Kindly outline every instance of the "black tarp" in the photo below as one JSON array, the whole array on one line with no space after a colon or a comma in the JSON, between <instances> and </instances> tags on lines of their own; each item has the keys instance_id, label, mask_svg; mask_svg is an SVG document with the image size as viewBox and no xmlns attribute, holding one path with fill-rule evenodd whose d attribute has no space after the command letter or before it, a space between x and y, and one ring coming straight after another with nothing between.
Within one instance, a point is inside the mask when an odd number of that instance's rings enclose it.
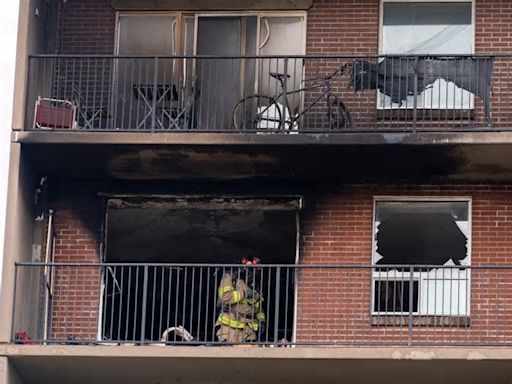
<instances>
[{"instance_id":1,"label":"black tarp","mask_svg":"<svg viewBox=\"0 0 512 384\"><path fill-rule=\"evenodd\" d=\"M441 79L452 82L457 86L466 90L481 98L484 104L484 111L487 121L490 121L490 105L491 87L494 59L493 57L447 57L443 58L423 57L388 57L377 63L371 63L365 60L352 60L349 85L355 92L370 89L378 89L383 93L391 98L392 102L401 105L407 96L419 94L433 84L436 80ZM417 86L415 89L415 78L417 74Z\"/></svg>"},{"instance_id":2,"label":"black tarp","mask_svg":"<svg viewBox=\"0 0 512 384\"><path fill-rule=\"evenodd\" d=\"M415 213L404 212L394 214L382 220L378 227L377 238L377 252L383 257L375 264L384 265L443 265L451 259L457 266L467 255L467 239L458 226L451 214L446 212L431 212Z\"/></svg>"}]
</instances>

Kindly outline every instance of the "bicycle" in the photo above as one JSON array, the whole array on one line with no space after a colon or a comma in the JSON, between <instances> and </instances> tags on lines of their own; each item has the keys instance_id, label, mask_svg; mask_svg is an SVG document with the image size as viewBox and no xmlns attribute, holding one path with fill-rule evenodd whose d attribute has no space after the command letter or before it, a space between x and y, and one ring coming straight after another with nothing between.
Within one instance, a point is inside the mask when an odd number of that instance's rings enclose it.
<instances>
[{"instance_id":1,"label":"bicycle","mask_svg":"<svg viewBox=\"0 0 512 384\"><path fill-rule=\"evenodd\" d=\"M330 75L307 80L304 82L312 82L312 85L304 86L299 89L285 92L284 79L289 79L291 75L269 71L269 75L278 81L281 87L281 93L273 97L262 95L251 95L240 100L236 105L233 112L233 122L235 130L243 130L247 129L259 131L280 131L284 122L286 132L298 131L300 119L324 98L326 99L327 109L327 121L331 129L352 129L352 118L349 111L341 99L332 92L331 79L344 74L348 65L343 65ZM294 94L303 93L316 89L322 89L321 94L300 111L291 112L288 96ZM284 106L278 100L285 100L286 109L283 114Z\"/></svg>"}]
</instances>

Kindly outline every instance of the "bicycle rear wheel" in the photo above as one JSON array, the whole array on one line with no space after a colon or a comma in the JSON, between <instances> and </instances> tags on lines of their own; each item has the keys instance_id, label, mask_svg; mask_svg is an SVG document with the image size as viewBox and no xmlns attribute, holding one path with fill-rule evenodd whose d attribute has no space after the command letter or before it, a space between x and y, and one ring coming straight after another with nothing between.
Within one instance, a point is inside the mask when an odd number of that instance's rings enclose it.
<instances>
[{"instance_id":1,"label":"bicycle rear wheel","mask_svg":"<svg viewBox=\"0 0 512 384\"><path fill-rule=\"evenodd\" d=\"M338 97L334 97L329 100L328 117L329 125L331 129L349 129L353 126L352 122L352 118L350 113L348 109L342 101Z\"/></svg>"},{"instance_id":2,"label":"bicycle rear wheel","mask_svg":"<svg viewBox=\"0 0 512 384\"><path fill-rule=\"evenodd\" d=\"M236 105L233 112L233 124L235 130L244 131L269 131L278 130L281 128L282 118L281 106L271 97L260 95L253 95L240 100Z\"/></svg>"}]
</instances>

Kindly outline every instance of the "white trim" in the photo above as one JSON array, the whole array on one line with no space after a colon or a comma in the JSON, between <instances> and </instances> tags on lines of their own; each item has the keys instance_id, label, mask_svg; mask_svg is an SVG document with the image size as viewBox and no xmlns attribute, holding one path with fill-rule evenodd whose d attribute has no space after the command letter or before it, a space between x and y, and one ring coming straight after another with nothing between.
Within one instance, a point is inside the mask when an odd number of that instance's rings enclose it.
<instances>
[{"instance_id":1,"label":"white trim","mask_svg":"<svg viewBox=\"0 0 512 384\"><path fill-rule=\"evenodd\" d=\"M467 208L469 227L467 241L467 254L468 264L471 265L472 255L472 197L466 196L424 196L404 195L398 196L382 195L384 196L374 195L373 202L371 246L371 264L375 265L376 243L376 229L375 225L376 221L376 204L379 202L437 202L441 203L446 202L463 202L467 203ZM388 271L383 279L379 277L380 272L376 272L372 270L371 285L371 315L395 315L403 316L409 312L385 312L375 311L375 273L377 273L377 279L382 281L387 279L392 280L401 280L396 275L396 271ZM418 311L412 313L415 315L431 315L421 313L421 285L422 275L426 272L413 272L413 280L418 282ZM471 290L471 270L467 268L466 309L464 316L470 316ZM410 281L410 273L405 271L401 274L407 274L405 281Z\"/></svg>"}]
</instances>

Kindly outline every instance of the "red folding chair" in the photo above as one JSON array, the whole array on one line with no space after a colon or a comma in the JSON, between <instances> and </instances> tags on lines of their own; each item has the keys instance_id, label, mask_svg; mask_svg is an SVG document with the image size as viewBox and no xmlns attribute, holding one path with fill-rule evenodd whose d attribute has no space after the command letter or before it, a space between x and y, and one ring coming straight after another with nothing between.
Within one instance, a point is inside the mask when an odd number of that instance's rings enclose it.
<instances>
[{"instance_id":1,"label":"red folding chair","mask_svg":"<svg viewBox=\"0 0 512 384\"><path fill-rule=\"evenodd\" d=\"M34 129L76 129L76 105L68 100L63 100L38 97L35 104Z\"/></svg>"}]
</instances>

